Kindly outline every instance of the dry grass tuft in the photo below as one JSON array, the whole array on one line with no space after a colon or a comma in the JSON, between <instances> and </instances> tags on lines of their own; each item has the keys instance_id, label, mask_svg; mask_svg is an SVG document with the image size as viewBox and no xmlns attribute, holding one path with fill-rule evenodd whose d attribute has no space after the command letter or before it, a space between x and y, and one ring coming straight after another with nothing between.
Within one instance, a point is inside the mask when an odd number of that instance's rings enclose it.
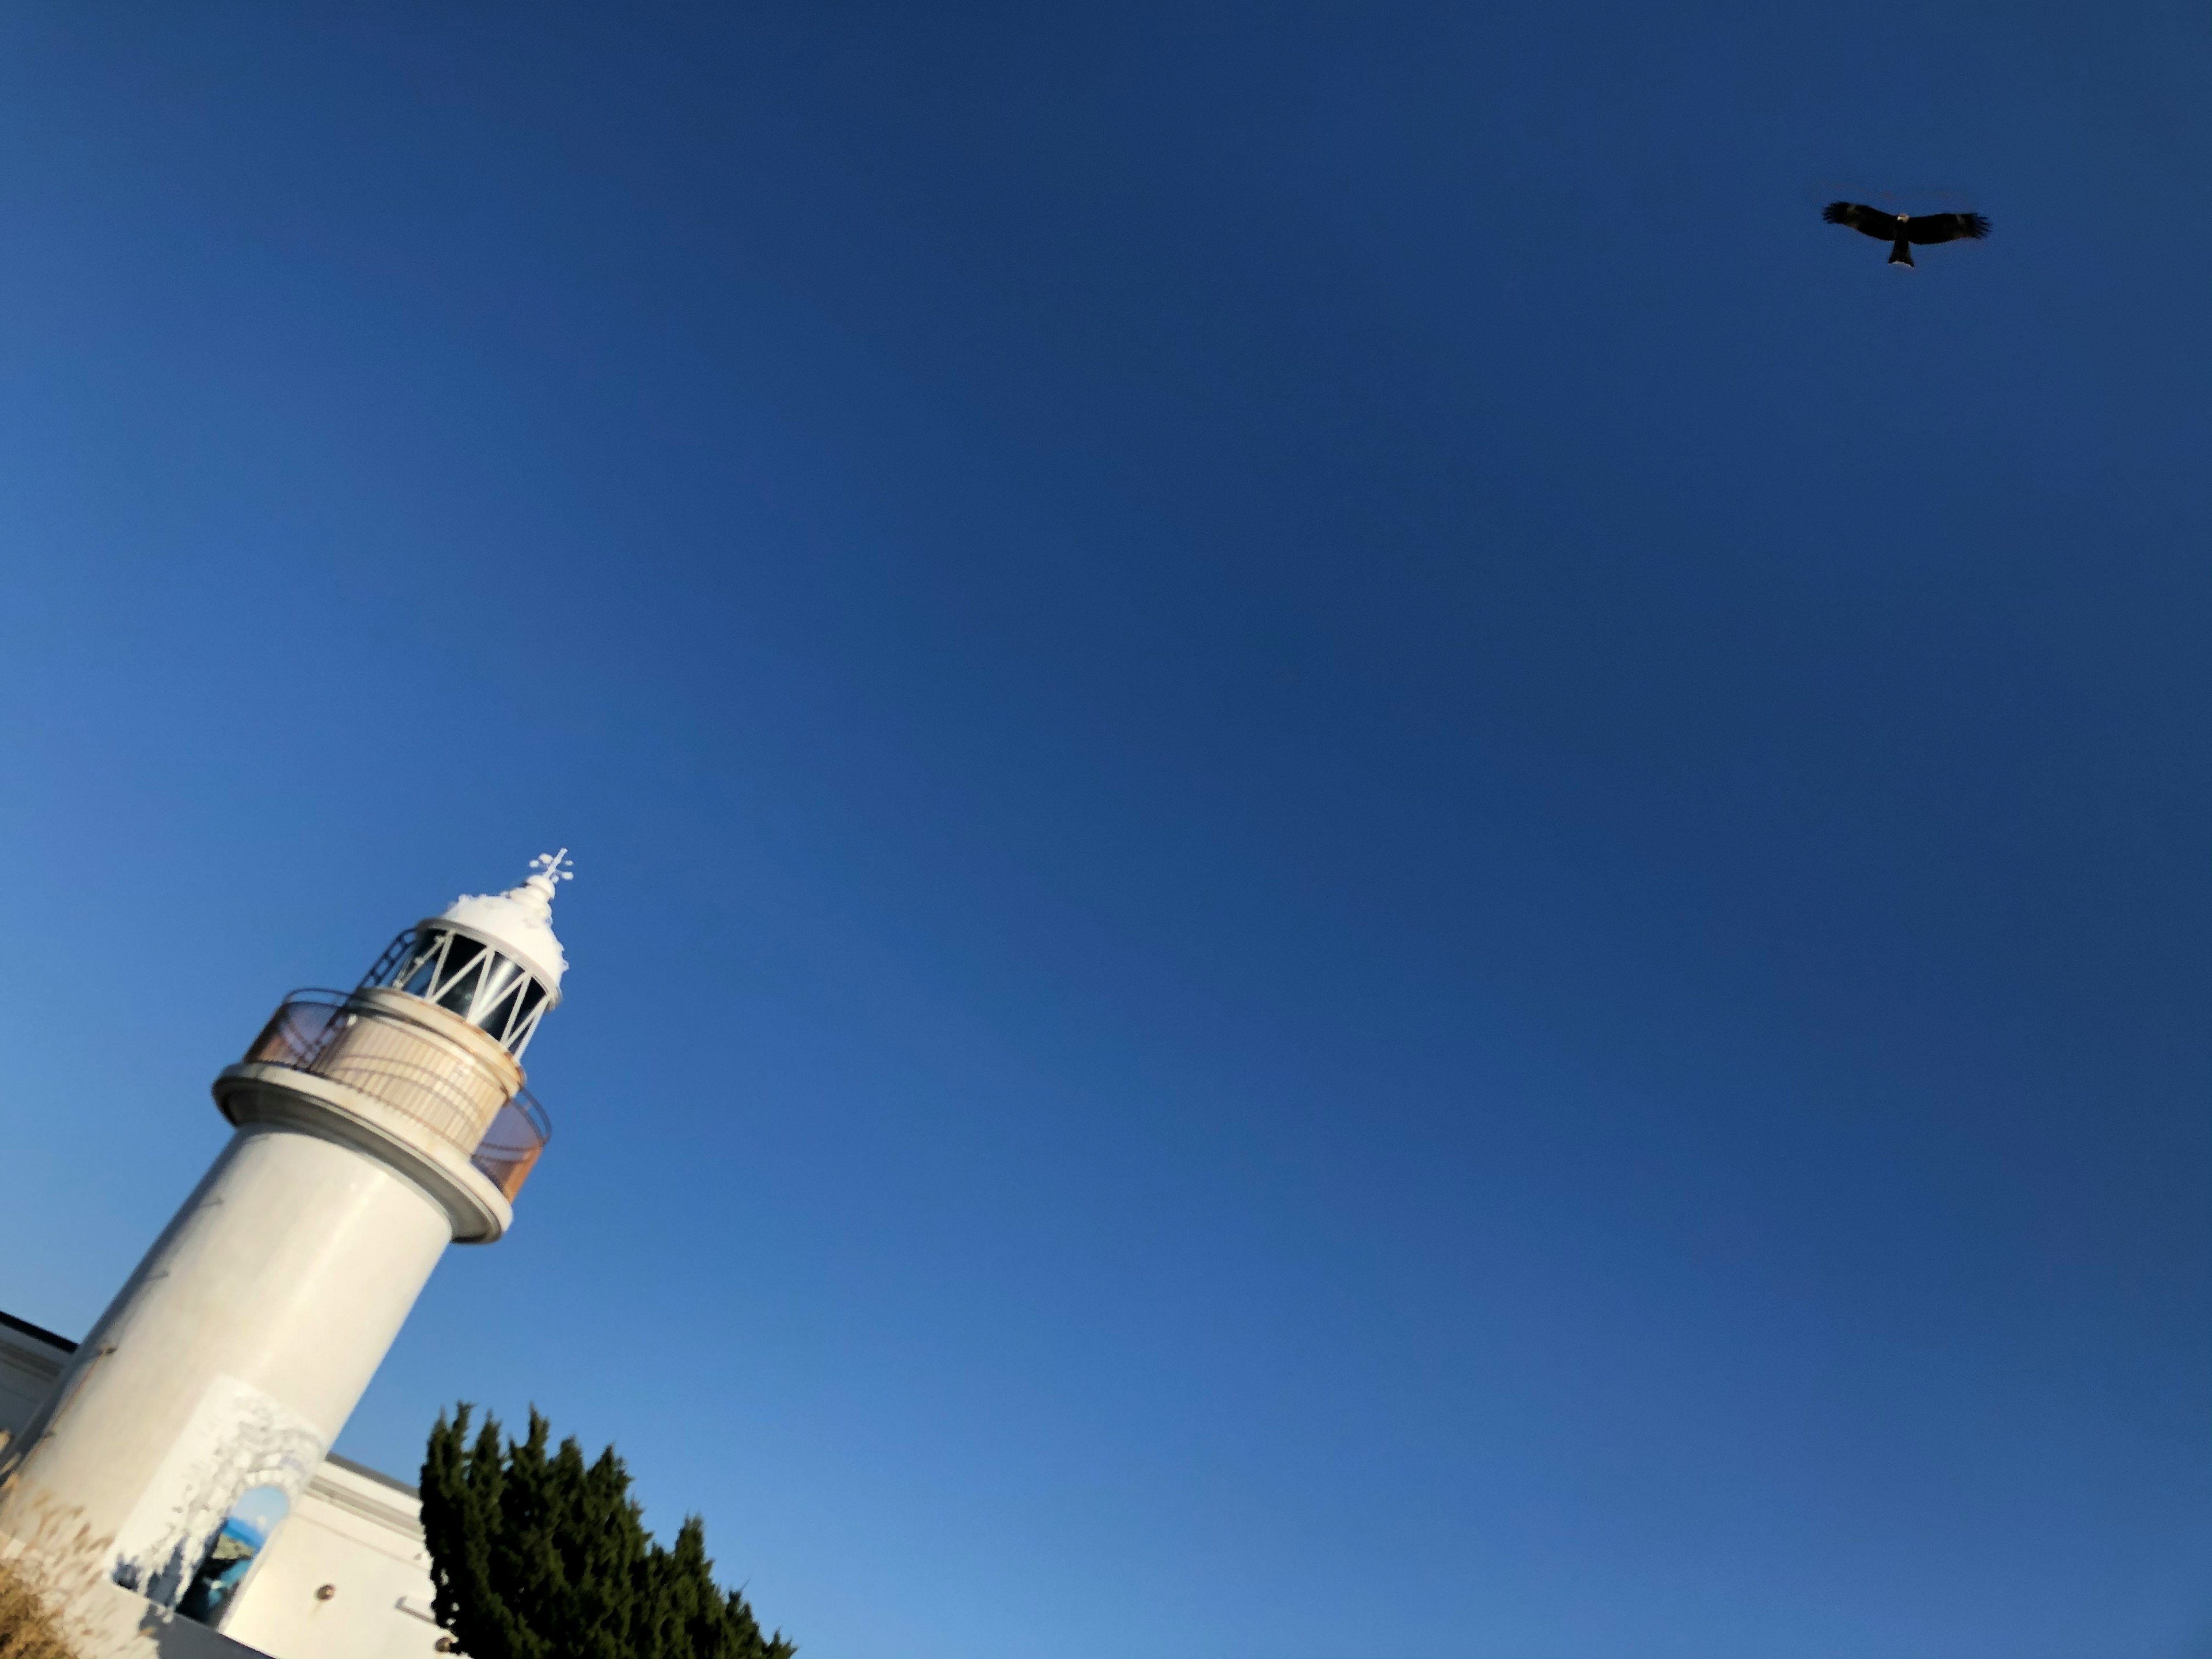
<instances>
[{"instance_id":1,"label":"dry grass tuft","mask_svg":"<svg viewBox=\"0 0 2212 1659\"><path fill-rule=\"evenodd\" d=\"M58 1616L51 1608L46 1594L24 1561L0 1562L0 1659L78 1659L78 1652Z\"/></svg>"},{"instance_id":2,"label":"dry grass tuft","mask_svg":"<svg viewBox=\"0 0 2212 1659\"><path fill-rule=\"evenodd\" d=\"M70 1611L72 1595L100 1578L106 1543L79 1524L73 1528L52 1515L46 1504L35 1501L28 1506L33 1521L28 1539L0 1540L0 1659L80 1659L87 1645L84 1631ZM0 1480L0 1498L16 1486L11 1473Z\"/></svg>"}]
</instances>

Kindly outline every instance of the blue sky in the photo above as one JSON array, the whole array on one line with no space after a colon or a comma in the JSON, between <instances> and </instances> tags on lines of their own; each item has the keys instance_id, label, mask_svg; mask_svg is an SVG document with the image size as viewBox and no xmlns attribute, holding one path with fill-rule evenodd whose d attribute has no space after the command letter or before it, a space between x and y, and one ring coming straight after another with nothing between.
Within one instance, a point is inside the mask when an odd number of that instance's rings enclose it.
<instances>
[{"instance_id":1,"label":"blue sky","mask_svg":"<svg viewBox=\"0 0 2212 1659\"><path fill-rule=\"evenodd\" d=\"M558 1133L506 1243L448 1256L340 1446L404 1471L440 1405L464 1396L623 1450L658 1527L699 1510L722 1569L816 1659L1386 1655L1393 1659L2201 1655L2212 1649L2212 791L2206 438L2212 22L2189 7L708 8L143 8L16 7L0 21L0 1308L83 1330L223 1139L205 1088L289 987L351 983L398 928L566 843L569 997L530 1056ZM1818 207L1875 190L1979 207L1996 234L1899 271Z\"/></svg>"}]
</instances>

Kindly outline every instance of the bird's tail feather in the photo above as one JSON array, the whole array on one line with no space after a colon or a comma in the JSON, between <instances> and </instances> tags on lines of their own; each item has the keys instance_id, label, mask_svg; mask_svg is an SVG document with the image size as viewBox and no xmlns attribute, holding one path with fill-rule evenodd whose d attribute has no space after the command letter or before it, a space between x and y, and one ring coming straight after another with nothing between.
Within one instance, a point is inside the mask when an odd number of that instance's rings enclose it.
<instances>
[{"instance_id":1,"label":"bird's tail feather","mask_svg":"<svg viewBox=\"0 0 2212 1659\"><path fill-rule=\"evenodd\" d=\"M1902 239L1893 244L1887 263L1894 264L1900 264L1911 267L1915 265L1908 244Z\"/></svg>"}]
</instances>

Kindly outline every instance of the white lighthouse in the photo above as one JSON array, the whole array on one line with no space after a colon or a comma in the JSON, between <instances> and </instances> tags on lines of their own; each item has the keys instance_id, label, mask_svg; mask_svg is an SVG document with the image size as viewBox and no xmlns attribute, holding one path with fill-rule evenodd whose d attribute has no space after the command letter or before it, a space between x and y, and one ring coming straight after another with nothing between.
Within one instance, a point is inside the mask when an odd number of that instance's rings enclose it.
<instances>
[{"instance_id":1,"label":"white lighthouse","mask_svg":"<svg viewBox=\"0 0 2212 1659\"><path fill-rule=\"evenodd\" d=\"M350 1414L448 1243L491 1243L512 1224L514 1200L548 1139L549 1122L525 1089L521 1055L559 991L567 961L550 923L556 884L568 876L564 853L540 856L523 884L502 894L468 896L401 934L352 993L301 992L287 998L243 1059L217 1077L213 1093L236 1133L74 1355L38 1413L8 1449L0 1534L22 1538L59 1526L106 1541L104 1565L115 1581L201 1622L216 1624Z\"/></svg>"}]
</instances>

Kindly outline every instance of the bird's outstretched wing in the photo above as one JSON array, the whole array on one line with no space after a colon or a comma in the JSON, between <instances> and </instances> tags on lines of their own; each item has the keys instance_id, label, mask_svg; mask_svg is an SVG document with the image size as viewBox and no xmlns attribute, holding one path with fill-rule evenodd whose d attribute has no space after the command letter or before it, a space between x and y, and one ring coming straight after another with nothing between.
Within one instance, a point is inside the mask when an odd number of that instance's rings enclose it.
<instances>
[{"instance_id":1,"label":"bird's outstretched wing","mask_svg":"<svg viewBox=\"0 0 2212 1659\"><path fill-rule=\"evenodd\" d=\"M1899 221L1896 216L1864 204L1838 201L1828 204L1822 212L1826 222L1847 226L1868 235L1886 240L1895 241L1899 233Z\"/></svg>"},{"instance_id":2,"label":"bird's outstretched wing","mask_svg":"<svg viewBox=\"0 0 2212 1659\"><path fill-rule=\"evenodd\" d=\"M1978 240L1989 236L1990 221L1978 213L1949 213L1917 216L1906 222L1905 234L1911 242L1926 244L1940 243L1960 239Z\"/></svg>"}]
</instances>

